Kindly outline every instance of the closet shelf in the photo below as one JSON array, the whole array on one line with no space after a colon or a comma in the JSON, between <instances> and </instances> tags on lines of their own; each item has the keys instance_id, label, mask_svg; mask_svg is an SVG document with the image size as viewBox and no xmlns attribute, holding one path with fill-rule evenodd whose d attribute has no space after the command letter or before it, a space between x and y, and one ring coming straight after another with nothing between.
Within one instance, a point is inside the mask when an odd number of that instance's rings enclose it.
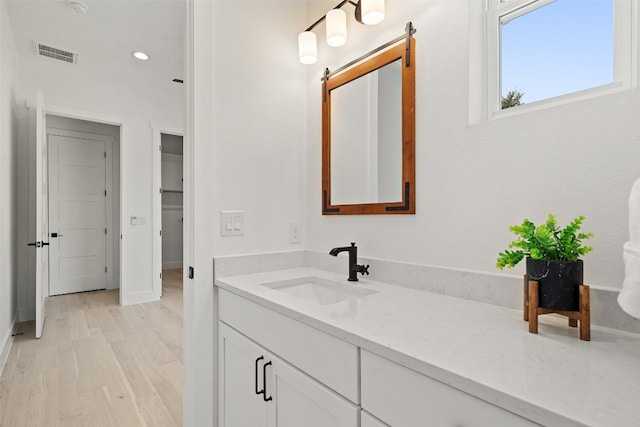
<instances>
[{"instance_id":1,"label":"closet shelf","mask_svg":"<svg viewBox=\"0 0 640 427\"><path fill-rule=\"evenodd\" d=\"M162 191L162 193L177 193L182 194L183 192L183 190L181 189L169 189L163 188Z\"/></svg>"}]
</instances>

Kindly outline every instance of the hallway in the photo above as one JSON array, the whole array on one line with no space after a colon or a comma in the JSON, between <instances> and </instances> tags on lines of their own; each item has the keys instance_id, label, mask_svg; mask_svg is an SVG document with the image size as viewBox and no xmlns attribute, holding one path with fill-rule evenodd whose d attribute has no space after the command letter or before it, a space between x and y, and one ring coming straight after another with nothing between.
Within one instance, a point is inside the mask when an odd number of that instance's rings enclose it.
<instances>
[{"instance_id":1,"label":"hallway","mask_svg":"<svg viewBox=\"0 0 640 427\"><path fill-rule=\"evenodd\" d=\"M31 426L154 426L180 426L182 422L182 327L182 269L163 271L163 296L160 301L123 307L118 305L118 290L100 291L66 295L49 298L46 304L46 319L43 337L38 340L34 339L34 322L27 322L20 325L13 346L0 380L0 427Z\"/></svg>"}]
</instances>

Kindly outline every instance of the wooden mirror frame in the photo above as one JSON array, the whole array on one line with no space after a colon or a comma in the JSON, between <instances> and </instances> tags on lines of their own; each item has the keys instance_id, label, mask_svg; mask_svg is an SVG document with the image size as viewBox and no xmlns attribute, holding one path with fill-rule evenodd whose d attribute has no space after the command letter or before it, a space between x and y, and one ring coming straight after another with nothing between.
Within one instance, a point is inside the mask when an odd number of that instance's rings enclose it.
<instances>
[{"instance_id":1,"label":"wooden mirror frame","mask_svg":"<svg viewBox=\"0 0 640 427\"><path fill-rule=\"evenodd\" d=\"M395 214L415 214L415 38L409 38L410 50L406 43L402 43L383 52L323 82L322 123L322 215ZM402 183L402 202L392 202L331 205L331 91L354 80L398 60L402 60ZM409 57L407 63L407 53Z\"/></svg>"}]
</instances>

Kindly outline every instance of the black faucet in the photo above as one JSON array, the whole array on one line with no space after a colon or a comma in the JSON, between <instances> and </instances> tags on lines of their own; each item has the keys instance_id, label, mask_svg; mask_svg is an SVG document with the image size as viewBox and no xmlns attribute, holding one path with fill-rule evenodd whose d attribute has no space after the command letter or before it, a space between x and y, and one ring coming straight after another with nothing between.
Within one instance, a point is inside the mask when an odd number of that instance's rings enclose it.
<instances>
[{"instance_id":1,"label":"black faucet","mask_svg":"<svg viewBox=\"0 0 640 427\"><path fill-rule=\"evenodd\" d=\"M368 269L370 265L357 265L357 248L352 241L351 246L343 247L337 247L330 250L329 254L333 256L337 256L340 252L349 251L349 281L358 281L357 274L358 272L364 275L365 274L369 275Z\"/></svg>"}]
</instances>

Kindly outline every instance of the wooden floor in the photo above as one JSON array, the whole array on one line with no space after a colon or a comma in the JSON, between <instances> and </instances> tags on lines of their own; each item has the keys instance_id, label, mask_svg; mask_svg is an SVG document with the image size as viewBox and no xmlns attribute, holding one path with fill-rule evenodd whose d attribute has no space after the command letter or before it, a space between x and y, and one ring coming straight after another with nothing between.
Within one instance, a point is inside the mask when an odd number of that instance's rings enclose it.
<instances>
[{"instance_id":1,"label":"wooden floor","mask_svg":"<svg viewBox=\"0 0 640 427\"><path fill-rule=\"evenodd\" d=\"M124 307L118 306L118 291L100 291L52 297L46 302L46 318L43 337L38 340L34 339L34 322L24 322L17 331L25 333L16 337L0 381L0 427L45 426L49 427L64 426L136 426L180 426L182 419L182 270L166 270L163 275L163 298L157 302Z\"/></svg>"}]
</instances>

